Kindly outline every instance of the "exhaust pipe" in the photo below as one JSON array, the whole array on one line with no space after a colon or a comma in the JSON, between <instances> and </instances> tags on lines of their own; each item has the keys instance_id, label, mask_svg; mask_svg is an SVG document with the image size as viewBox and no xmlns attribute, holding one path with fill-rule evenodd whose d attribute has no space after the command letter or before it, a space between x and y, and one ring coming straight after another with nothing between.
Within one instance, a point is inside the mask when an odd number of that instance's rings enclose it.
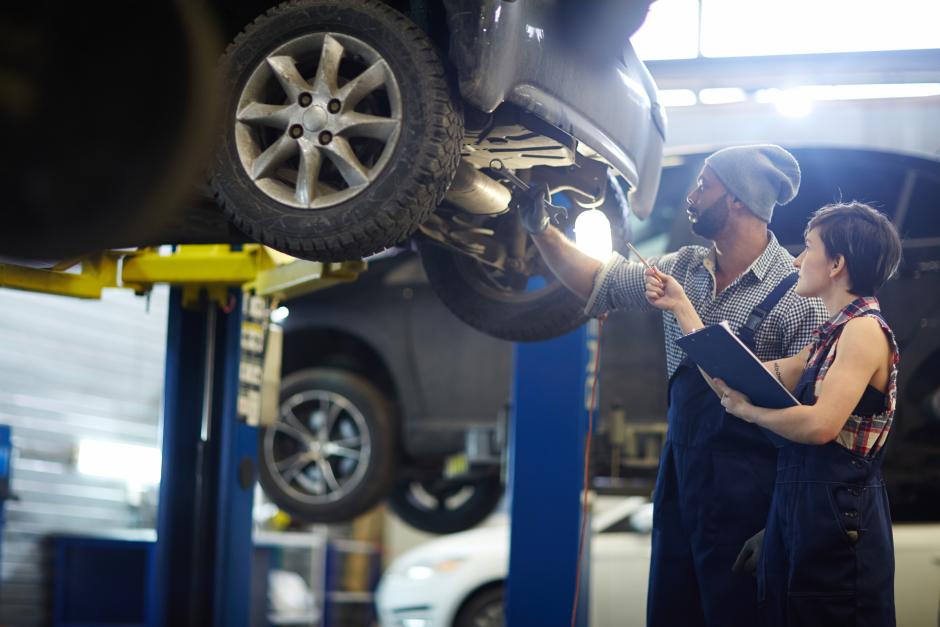
<instances>
[{"instance_id":1,"label":"exhaust pipe","mask_svg":"<svg viewBox=\"0 0 940 627\"><path fill-rule=\"evenodd\" d=\"M493 179L483 174L465 161L461 161L458 167L454 181L445 195L445 200L470 213L478 215L497 215L507 212L512 193L504 186Z\"/></svg>"}]
</instances>

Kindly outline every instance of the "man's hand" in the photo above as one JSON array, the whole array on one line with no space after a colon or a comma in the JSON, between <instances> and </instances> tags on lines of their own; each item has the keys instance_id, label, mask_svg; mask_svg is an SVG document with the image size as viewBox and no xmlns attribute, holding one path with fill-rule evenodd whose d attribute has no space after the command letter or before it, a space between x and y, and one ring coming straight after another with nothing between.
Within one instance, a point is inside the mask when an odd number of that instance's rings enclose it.
<instances>
[{"instance_id":1,"label":"man's hand","mask_svg":"<svg viewBox=\"0 0 940 627\"><path fill-rule=\"evenodd\" d=\"M745 572L756 577L756 572L761 552L765 530L763 529L747 540L741 549L732 568L732 572L737 573Z\"/></svg>"},{"instance_id":2,"label":"man's hand","mask_svg":"<svg viewBox=\"0 0 940 627\"><path fill-rule=\"evenodd\" d=\"M519 205L520 217L523 227L530 233L534 235L541 234L546 230L550 223L550 218L547 209L549 203L550 193L547 184L541 187L532 189L532 193Z\"/></svg>"}]
</instances>

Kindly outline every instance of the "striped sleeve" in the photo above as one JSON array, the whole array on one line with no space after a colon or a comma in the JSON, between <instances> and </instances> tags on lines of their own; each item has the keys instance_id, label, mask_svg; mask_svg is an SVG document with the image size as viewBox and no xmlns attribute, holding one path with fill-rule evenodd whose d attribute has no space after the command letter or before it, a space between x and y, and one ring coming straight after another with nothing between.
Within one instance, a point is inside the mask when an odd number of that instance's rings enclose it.
<instances>
[{"instance_id":1,"label":"striped sleeve","mask_svg":"<svg viewBox=\"0 0 940 627\"><path fill-rule=\"evenodd\" d=\"M813 333L828 317L825 306L819 298L808 298L797 295L793 286L777 310L783 314L782 328L784 332L781 341L781 351L784 356L791 356L797 354L813 341Z\"/></svg>"},{"instance_id":2,"label":"striped sleeve","mask_svg":"<svg viewBox=\"0 0 940 627\"><path fill-rule=\"evenodd\" d=\"M645 298L645 267L642 263L625 259L622 255L615 253L599 270L595 277L593 289L585 308L586 316L597 317L613 309L648 308L653 309ZM649 259L650 263L663 272L672 273L676 263L676 252Z\"/></svg>"}]
</instances>

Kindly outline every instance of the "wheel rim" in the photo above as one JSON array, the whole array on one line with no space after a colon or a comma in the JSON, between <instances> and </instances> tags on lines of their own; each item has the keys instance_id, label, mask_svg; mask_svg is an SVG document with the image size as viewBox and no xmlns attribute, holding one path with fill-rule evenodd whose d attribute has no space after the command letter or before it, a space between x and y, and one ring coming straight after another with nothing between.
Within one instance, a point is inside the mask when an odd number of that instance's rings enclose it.
<instances>
[{"instance_id":1,"label":"wheel rim","mask_svg":"<svg viewBox=\"0 0 940 627\"><path fill-rule=\"evenodd\" d=\"M370 464L371 440L364 416L348 398L334 392L312 390L290 396L281 404L279 420L275 426L267 429L264 438L264 457L273 478L280 488L293 499L309 504L322 505L336 502L346 497L360 485Z\"/></svg>"},{"instance_id":2,"label":"wheel rim","mask_svg":"<svg viewBox=\"0 0 940 627\"><path fill-rule=\"evenodd\" d=\"M478 612L471 618L474 627L503 627L505 623L505 615L504 602L501 600L495 600L480 608Z\"/></svg>"},{"instance_id":3,"label":"wheel rim","mask_svg":"<svg viewBox=\"0 0 940 627\"><path fill-rule=\"evenodd\" d=\"M241 164L259 190L278 202L298 208L322 209L347 201L365 190L380 174L389 161L399 139L402 116L401 92L390 66L374 48L357 38L341 33L313 33L294 39L273 50L252 72L240 95L235 114L235 144Z\"/></svg>"},{"instance_id":4,"label":"wheel rim","mask_svg":"<svg viewBox=\"0 0 940 627\"><path fill-rule=\"evenodd\" d=\"M469 484L440 480L430 481L412 481L407 485L406 499L415 509L431 512L457 511L466 504L475 494L475 487Z\"/></svg>"}]
</instances>

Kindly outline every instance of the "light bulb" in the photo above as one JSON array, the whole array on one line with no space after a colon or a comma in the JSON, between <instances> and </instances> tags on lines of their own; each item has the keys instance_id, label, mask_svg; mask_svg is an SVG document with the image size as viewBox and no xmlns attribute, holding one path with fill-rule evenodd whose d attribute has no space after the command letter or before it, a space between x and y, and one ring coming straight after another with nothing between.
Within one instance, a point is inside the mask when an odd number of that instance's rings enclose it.
<instances>
[{"instance_id":1,"label":"light bulb","mask_svg":"<svg viewBox=\"0 0 940 627\"><path fill-rule=\"evenodd\" d=\"M610 223L606 215L597 209L591 209L580 213L575 222L575 238L577 248L586 254L600 261L605 262L609 259L612 253L612 239Z\"/></svg>"}]
</instances>

